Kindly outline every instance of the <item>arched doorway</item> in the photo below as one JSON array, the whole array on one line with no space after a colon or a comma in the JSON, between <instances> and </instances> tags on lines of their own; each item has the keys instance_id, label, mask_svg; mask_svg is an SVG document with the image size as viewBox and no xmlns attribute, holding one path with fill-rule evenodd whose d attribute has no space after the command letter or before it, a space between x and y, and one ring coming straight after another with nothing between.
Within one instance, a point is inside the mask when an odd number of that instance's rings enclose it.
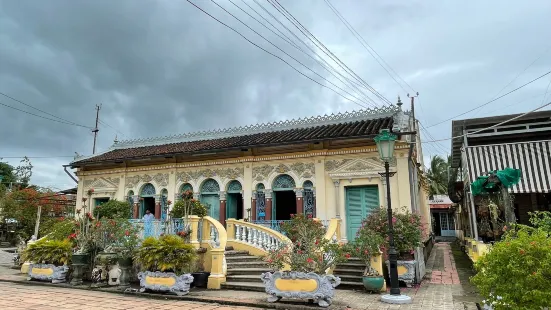
<instances>
[{"instance_id":1,"label":"arched doorway","mask_svg":"<svg viewBox=\"0 0 551 310\"><path fill-rule=\"evenodd\" d=\"M129 203L130 213L130 218L134 217L133 216L134 204L134 191L130 190L127 195L127 202Z\"/></svg>"},{"instance_id":2,"label":"arched doorway","mask_svg":"<svg viewBox=\"0 0 551 310\"><path fill-rule=\"evenodd\" d=\"M227 186L226 193L226 199L227 203L226 208L226 218L229 219L231 218L236 219L243 219L243 205L242 186L240 182L236 180L232 180Z\"/></svg>"},{"instance_id":3,"label":"arched doorway","mask_svg":"<svg viewBox=\"0 0 551 310\"><path fill-rule=\"evenodd\" d=\"M303 183L303 206L304 214L308 217L312 217L312 218L316 216L315 205L315 198L313 190L313 183L308 180Z\"/></svg>"},{"instance_id":4,"label":"arched doorway","mask_svg":"<svg viewBox=\"0 0 551 310\"><path fill-rule=\"evenodd\" d=\"M181 194L187 191L189 191L193 192L193 186L189 183L185 183L181 185L179 192L180 196L179 198L181 198Z\"/></svg>"},{"instance_id":5,"label":"arched doorway","mask_svg":"<svg viewBox=\"0 0 551 310\"><path fill-rule=\"evenodd\" d=\"M219 196L220 188L218 182L213 179L207 179L202 183L200 191L201 195L200 199L201 203L205 205L208 209L208 215L215 219L220 220L220 200Z\"/></svg>"},{"instance_id":6,"label":"arched doorway","mask_svg":"<svg viewBox=\"0 0 551 310\"><path fill-rule=\"evenodd\" d=\"M296 214L297 210L296 203L296 196L294 190L296 186L294 179L290 176L286 174L282 174L277 177L273 182L272 188L273 192L272 220L290 220L292 214Z\"/></svg>"},{"instance_id":7,"label":"arched doorway","mask_svg":"<svg viewBox=\"0 0 551 310\"><path fill-rule=\"evenodd\" d=\"M142 218L147 210L149 210L154 216L155 214L155 200L156 190L154 186L150 183L146 183L142 188L140 192L140 209L139 218Z\"/></svg>"},{"instance_id":8,"label":"arched doorway","mask_svg":"<svg viewBox=\"0 0 551 310\"><path fill-rule=\"evenodd\" d=\"M256 218L251 219L254 221L255 220L262 221L266 220L266 208L265 191L264 193L265 188L264 184L260 183L256 186L255 206L256 208Z\"/></svg>"},{"instance_id":9,"label":"arched doorway","mask_svg":"<svg viewBox=\"0 0 551 310\"><path fill-rule=\"evenodd\" d=\"M166 220L168 212L168 191L166 188L161 190L160 200L161 214L161 220Z\"/></svg>"}]
</instances>

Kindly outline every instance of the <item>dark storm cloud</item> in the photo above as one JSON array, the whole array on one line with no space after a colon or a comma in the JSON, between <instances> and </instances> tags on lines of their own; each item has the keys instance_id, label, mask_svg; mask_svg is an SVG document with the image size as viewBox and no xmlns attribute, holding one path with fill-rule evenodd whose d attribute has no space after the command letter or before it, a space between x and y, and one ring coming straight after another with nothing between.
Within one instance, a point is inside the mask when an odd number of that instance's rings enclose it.
<instances>
[{"instance_id":1,"label":"dark storm cloud","mask_svg":"<svg viewBox=\"0 0 551 310\"><path fill-rule=\"evenodd\" d=\"M205 129L234 126L356 109L358 107L303 77L283 63L249 44L236 34L205 15L185 1L70 1L66 0L32 1L0 0L0 91L73 122L93 127L95 104L102 103L101 120L118 130L100 125L99 150L107 149L117 134L120 139L167 135ZM419 114L425 125L454 115L489 99L546 48L544 38L550 37L549 3L542 1L526 5L498 2L465 5L420 1L333 1L332 2L349 21L405 79L421 93ZM4 134L0 136L0 156L34 155L38 156L90 154L92 146L92 136L89 129L59 124L0 107L0 123ZM400 94L404 99L405 93L369 55L322 1L279 1L350 67L392 101ZM220 4L312 69L342 87L315 62L290 47L226 1L219 0ZM70 158L33 160L36 166L33 181L41 184L63 186L71 184L58 165L69 162ZM193 1L273 53L287 57L240 24L209 1ZM550 66L551 54L540 60L518 80L528 80ZM503 104L544 93L547 80L513 98ZM436 138L445 138L449 133L449 123L435 127L431 131ZM0 102L38 113L0 96ZM290 60L300 70L316 80L320 79ZM481 112L479 116L495 110L494 106ZM253 1L247 3L261 11ZM530 103L533 108L541 97ZM430 146L426 152L436 153ZM245 8L241 1L234 1Z\"/></svg>"}]
</instances>

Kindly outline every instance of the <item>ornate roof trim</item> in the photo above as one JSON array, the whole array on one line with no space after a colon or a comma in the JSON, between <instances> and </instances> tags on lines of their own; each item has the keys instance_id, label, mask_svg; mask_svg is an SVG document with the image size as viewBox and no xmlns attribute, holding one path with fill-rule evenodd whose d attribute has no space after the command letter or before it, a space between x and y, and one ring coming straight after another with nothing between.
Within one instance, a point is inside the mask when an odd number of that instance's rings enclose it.
<instances>
[{"instance_id":1,"label":"ornate roof trim","mask_svg":"<svg viewBox=\"0 0 551 310\"><path fill-rule=\"evenodd\" d=\"M365 109L354 111L327 115L317 116L258 124L220 129L193 132L163 137L157 137L123 140L115 143L107 150L103 152L89 156L76 156L73 162L79 161L94 157L113 150L151 146L163 145L175 143L209 140L248 135L260 133L279 131L294 129L337 124L372 119L394 116L398 112L402 111L400 106L396 105L388 105L380 107Z\"/></svg>"}]
</instances>

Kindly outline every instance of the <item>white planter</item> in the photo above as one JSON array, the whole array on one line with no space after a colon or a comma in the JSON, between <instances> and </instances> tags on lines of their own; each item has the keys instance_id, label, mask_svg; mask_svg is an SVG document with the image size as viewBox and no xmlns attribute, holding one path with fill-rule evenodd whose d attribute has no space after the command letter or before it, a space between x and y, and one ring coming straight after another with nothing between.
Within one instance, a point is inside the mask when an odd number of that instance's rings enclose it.
<instances>
[{"instance_id":1,"label":"white planter","mask_svg":"<svg viewBox=\"0 0 551 310\"><path fill-rule=\"evenodd\" d=\"M144 292L147 290L162 292L169 292L174 293L179 296L182 296L188 294L190 289L190 285L193 281L193 277L189 274L185 274L178 276L174 273L170 272L154 272L147 271L138 273L138 277L140 281L140 285L141 287L140 292Z\"/></svg>"},{"instance_id":2,"label":"white planter","mask_svg":"<svg viewBox=\"0 0 551 310\"><path fill-rule=\"evenodd\" d=\"M66 282L66 278L69 267L65 265L63 266L56 266L52 264L30 264L27 280L36 279L34 280L49 281L53 283L61 283Z\"/></svg>"},{"instance_id":3,"label":"white planter","mask_svg":"<svg viewBox=\"0 0 551 310\"><path fill-rule=\"evenodd\" d=\"M407 287L411 287L413 284L415 280L416 260L409 260L405 261L403 260L399 260L397 261L398 271L398 279L399 281L403 281L406 285ZM390 269L390 264L388 260L387 259L386 264L389 271ZM405 269L407 271L400 273L400 269L404 270Z\"/></svg>"},{"instance_id":4,"label":"white planter","mask_svg":"<svg viewBox=\"0 0 551 310\"><path fill-rule=\"evenodd\" d=\"M335 293L335 289L341 282L340 278L332 275L320 275L313 273L294 272L296 271L284 272L278 271L273 273L269 272L261 274L261 278L265 286L265 291L271 296L266 300L269 302L278 302L281 298L302 299L308 299L322 307L327 307L331 304Z\"/></svg>"}]
</instances>

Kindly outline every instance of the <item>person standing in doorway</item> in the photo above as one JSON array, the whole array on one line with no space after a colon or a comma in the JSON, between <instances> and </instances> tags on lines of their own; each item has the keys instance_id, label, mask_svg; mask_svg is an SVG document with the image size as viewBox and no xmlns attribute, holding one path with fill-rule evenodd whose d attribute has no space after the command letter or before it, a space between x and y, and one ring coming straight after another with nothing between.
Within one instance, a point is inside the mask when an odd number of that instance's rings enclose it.
<instances>
[{"instance_id":1,"label":"person standing in doorway","mask_svg":"<svg viewBox=\"0 0 551 310\"><path fill-rule=\"evenodd\" d=\"M154 220L155 217L154 216L150 211L151 210L147 209L145 215L143 216L143 220L146 221L150 221Z\"/></svg>"}]
</instances>

